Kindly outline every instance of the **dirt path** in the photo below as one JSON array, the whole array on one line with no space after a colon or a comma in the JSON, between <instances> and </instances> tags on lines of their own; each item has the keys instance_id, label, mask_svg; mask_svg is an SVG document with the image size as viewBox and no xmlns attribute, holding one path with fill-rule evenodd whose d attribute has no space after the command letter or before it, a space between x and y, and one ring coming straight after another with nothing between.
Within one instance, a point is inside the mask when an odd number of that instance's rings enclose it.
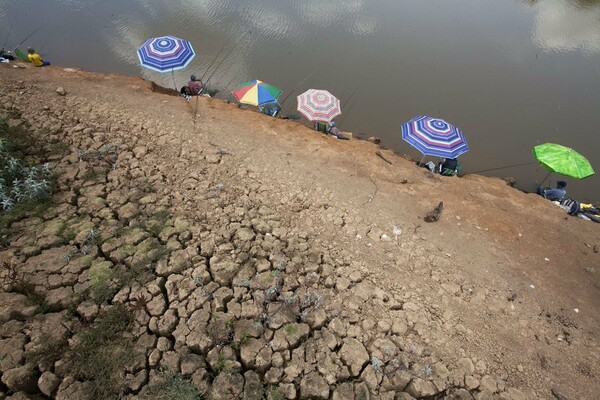
<instances>
[{"instance_id":1,"label":"dirt path","mask_svg":"<svg viewBox=\"0 0 600 400\"><path fill-rule=\"evenodd\" d=\"M149 84L138 79L58 69L16 69L0 67L2 113L44 132L43 141L68 144L66 154L53 160L59 175L61 211L42 218L44 230L57 219L93 227L102 235L89 268L94 269L105 258L113 270L121 264L131 267L138 252L128 254L126 246L139 246L151 239L168 250L167 259L150 260L155 280L125 284L108 304L133 303L143 294L149 303L136 313L135 337L150 336L143 365L127 369L134 382L120 391L126 395L145 397L162 376L157 367L167 365L215 398L277 398L279 390L284 398L365 398L398 398L525 399L544 398L596 399L599 389L600 226L574 218L537 196L516 191L498 179L470 176L458 179L433 176L403 158L382 149L391 166L375 154L379 147L368 142L328 138L293 121L277 120L215 99L199 98L198 118L193 122L193 103L149 91ZM3 349L20 339L25 355L35 341L34 317L24 311L13 329L3 328L0 343L2 382L0 397L23 390L59 398L76 398L86 379L55 366L23 371L26 359ZM68 312L71 295L86 292L69 279L54 283L42 266L59 245L81 247L77 237L48 246L48 235L39 235L34 243L26 240L31 224L22 222L11 225L8 248L0 255L46 278L35 283L36 292L50 304L50 315ZM247 343L241 343L239 330L232 329L233 338L206 337L214 321L257 321L266 314L269 319ZM174 236L149 230L127 243L131 228L155 219L161 207L167 209L175 233L179 217L187 226ZM93 306L87 298L72 316L68 332L81 332L78 324L95 319L107 305ZM97 154L114 144L116 161L109 167L81 158L82 151ZM297 298L297 315L278 321L271 308L289 298ZM189 285L198 272L205 287L214 284L212 301L198 301ZM422 218L442 200L444 205L440 220L430 224ZM38 382L24 388L15 383L19 372ZM245 389L257 380L265 390L253 397ZM49 394L41 388L49 378L56 384ZM271 304L263 298L271 287L277 288ZM67 91L66 97L54 93L59 85ZM125 243L109 244L117 237L125 237ZM18 314L2 310L7 320ZM196 354L202 361L183 362ZM90 273L82 267L74 275ZM262 277L265 285L253 286Z\"/></svg>"}]
</instances>

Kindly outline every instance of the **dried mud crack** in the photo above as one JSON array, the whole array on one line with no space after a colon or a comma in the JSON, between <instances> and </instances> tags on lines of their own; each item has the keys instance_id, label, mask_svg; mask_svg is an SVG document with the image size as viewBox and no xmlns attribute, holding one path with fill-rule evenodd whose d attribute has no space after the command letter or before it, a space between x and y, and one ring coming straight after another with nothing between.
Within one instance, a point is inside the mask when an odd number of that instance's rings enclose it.
<instances>
[{"instance_id":1,"label":"dried mud crack","mask_svg":"<svg viewBox=\"0 0 600 400\"><path fill-rule=\"evenodd\" d=\"M15 78L3 82L0 115L9 129L31 139L30 157L38 164L48 162L56 179L52 200L42 209L25 208L3 214L1 238L0 345L0 399L97 399L102 398L159 399L503 399L550 398L550 387L511 378L512 370L500 359L482 358L452 343L475 342L478 335L455 319L448 302L464 305L477 298L493 303L487 292L464 279L459 283L444 279L442 269L451 265L445 251L434 254L422 245L417 233L401 245L373 225L350 237L392 244L402 255L385 250L381 263L401 264L416 281L431 280L438 287L430 292L411 282L388 282L371 271L380 264L368 265L370 250L355 251L348 240L328 236L329 225L349 232L361 223L358 210L338 210L327 193L291 188L292 182L275 182L275 176L250 167L240 149L213 145L198 129L211 130L209 119L189 137L171 125L167 114L151 119L147 110L136 111L115 105L106 94L97 98L74 94L66 83L66 96L56 95L49 84ZM560 325L565 341L581 341L585 333L550 312L539 323ZM368 179L361 203L379 201L381 183ZM592 378L599 372L591 359L581 359L578 367ZM497 296L506 306L511 303L509 289L501 288ZM151 98L160 110L163 97Z\"/></svg>"}]
</instances>

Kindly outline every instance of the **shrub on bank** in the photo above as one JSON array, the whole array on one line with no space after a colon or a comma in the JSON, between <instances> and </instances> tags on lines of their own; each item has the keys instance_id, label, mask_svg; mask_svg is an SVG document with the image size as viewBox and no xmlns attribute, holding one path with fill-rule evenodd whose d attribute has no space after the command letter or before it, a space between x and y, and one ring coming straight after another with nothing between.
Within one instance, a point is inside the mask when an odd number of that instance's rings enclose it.
<instances>
[{"instance_id":1,"label":"shrub on bank","mask_svg":"<svg viewBox=\"0 0 600 400\"><path fill-rule=\"evenodd\" d=\"M11 151L12 146L8 138L10 129L5 120L0 118L0 212L11 212L17 204L24 203L34 203L47 200L50 196L52 191L51 186L51 178L52 174L48 163L40 167L34 165L30 166L26 165L23 160Z\"/></svg>"}]
</instances>

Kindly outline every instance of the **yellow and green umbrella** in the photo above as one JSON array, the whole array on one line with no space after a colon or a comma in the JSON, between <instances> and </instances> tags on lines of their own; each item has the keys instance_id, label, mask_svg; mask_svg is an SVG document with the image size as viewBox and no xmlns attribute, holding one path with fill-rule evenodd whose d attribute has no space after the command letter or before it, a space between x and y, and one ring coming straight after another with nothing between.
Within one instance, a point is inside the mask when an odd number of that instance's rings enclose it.
<instances>
[{"instance_id":1,"label":"yellow and green umbrella","mask_svg":"<svg viewBox=\"0 0 600 400\"><path fill-rule=\"evenodd\" d=\"M534 147L532 151L535 159L549 171L578 179L583 179L593 175L595 173L590 163L585 157L574 150L565 146L551 143L545 143Z\"/></svg>"},{"instance_id":2,"label":"yellow and green umbrella","mask_svg":"<svg viewBox=\"0 0 600 400\"><path fill-rule=\"evenodd\" d=\"M275 102L281 94L283 90L259 80L253 80L242 84L236 89L231 92L237 98L240 103L248 104L258 106L268 103Z\"/></svg>"}]
</instances>

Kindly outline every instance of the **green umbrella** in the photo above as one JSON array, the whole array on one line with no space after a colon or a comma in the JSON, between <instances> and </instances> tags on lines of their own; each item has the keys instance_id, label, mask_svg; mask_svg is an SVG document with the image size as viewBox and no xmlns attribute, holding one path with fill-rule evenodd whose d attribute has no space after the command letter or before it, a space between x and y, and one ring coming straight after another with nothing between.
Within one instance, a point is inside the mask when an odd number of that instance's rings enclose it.
<instances>
[{"instance_id":1,"label":"green umbrella","mask_svg":"<svg viewBox=\"0 0 600 400\"><path fill-rule=\"evenodd\" d=\"M551 172L553 172L578 179L583 179L588 177L594 175L594 171L588 160L583 156L572 149L561 145L550 143L545 143L534 147L532 151L534 158L539 161L541 165Z\"/></svg>"}]
</instances>

